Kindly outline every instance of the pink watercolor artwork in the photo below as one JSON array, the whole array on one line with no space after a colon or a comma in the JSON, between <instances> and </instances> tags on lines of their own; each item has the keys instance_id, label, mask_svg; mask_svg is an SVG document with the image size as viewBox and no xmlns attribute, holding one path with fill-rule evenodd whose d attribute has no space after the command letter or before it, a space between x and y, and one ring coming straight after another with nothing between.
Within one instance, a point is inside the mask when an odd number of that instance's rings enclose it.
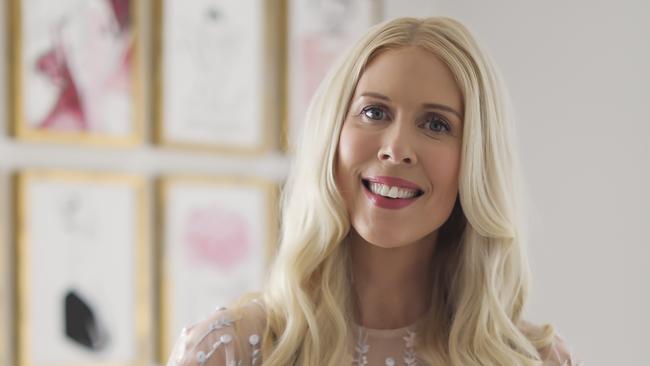
<instances>
[{"instance_id":1,"label":"pink watercolor artwork","mask_svg":"<svg viewBox=\"0 0 650 366\"><path fill-rule=\"evenodd\" d=\"M72 132L94 132L111 130L110 124L124 124L125 115L115 111L122 111L127 103L131 89L130 83L134 50L129 10L129 0L93 0L85 3L83 7L71 9L67 15L53 21L50 41L52 45L33 61L33 72L39 75L57 89L56 95L47 112L35 125L38 129Z\"/></svg>"},{"instance_id":2,"label":"pink watercolor artwork","mask_svg":"<svg viewBox=\"0 0 650 366\"><path fill-rule=\"evenodd\" d=\"M314 93L327 71L341 51L340 46L337 42L334 42L330 39L319 34L314 34L304 38L302 47L303 55L305 62L304 82L303 91L304 91L303 98L305 105L305 110L308 102L312 97Z\"/></svg>"},{"instance_id":3,"label":"pink watercolor artwork","mask_svg":"<svg viewBox=\"0 0 650 366\"><path fill-rule=\"evenodd\" d=\"M216 267L223 270L229 271L245 260L251 250L251 245L247 220L239 214L222 208L218 206L210 206L195 209L190 212L185 223L184 237L190 256L190 261L196 264L201 264Z\"/></svg>"}]
</instances>

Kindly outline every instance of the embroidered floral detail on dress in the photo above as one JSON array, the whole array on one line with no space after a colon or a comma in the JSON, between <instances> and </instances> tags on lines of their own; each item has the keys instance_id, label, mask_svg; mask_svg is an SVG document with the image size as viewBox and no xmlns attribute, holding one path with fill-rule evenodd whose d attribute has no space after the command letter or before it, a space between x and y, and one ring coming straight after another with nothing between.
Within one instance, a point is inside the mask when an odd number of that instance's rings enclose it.
<instances>
[{"instance_id":1,"label":"embroidered floral detail on dress","mask_svg":"<svg viewBox=\"0 0 650 366\"><path fill-rule=\"evenodd\" d=\"M368 354L370 346L368 345L367 340L368 335L364 332L362 328L358 328L358 333L357 342L355 348L355 352L356 356L353 360L352 366L363 366L368 365ZM416 332L407 329L407 335L403 337L405 343L405 347L403 359L406 366L417 366L417 356L414 349L415 344ZM395 358L391 357L387 357L383 360L386 366L396 366L397 362Z\"/></svg>"},{"instance_id":2,"label":"embroidered floral detail on dress","mask_svg":"<svg viewBox=\"0 0 650 366\"><path fill-rule=\"evenodd\" d=\"M407 366L417 366L417 357L414 348L416 333L410 330L407 330L407 336L403 337L405 341L406 349L404 353L404 361Z\"/></svg>"},{"instance_id":3,"label":"embroidered floral detail on dress","mask_svg":"<svg viewBox=\"0 0 650 366\"><path fill-rule=\"evenodd\" d=\"M543 366L584 366L584 362L575 358L569 347L561 336L557 335L553 343L550 347L550 350L546 350L544 357L544 361Z\"/></svg>"},{"instance_id":4,"label":"embroidered floral detail on dress","mask_svg":"<svg viewBox=\"0 0 650 366\"><path fill-rule=\"evenodd\" d=\"M260 351L259 346L260 348L260 339L259 335L255 334L254 334L249 337L249 344L250 344L252 348L251 359L251 365L254 366L258 360L259 355Z\"/></svg>"},{"instance_id":5,"label":"embroidered floral detail on dress","mask_svg":"<svg viewBox=\"0 0 650 366\"><path fill-rule=\"evenodd\" d=\"M227 327L231 327L234 322L239 319L234 319L225 317L209 325L207 332L197 341L197 345L201 343L207 336L217 330L223 329L223 328Z\"/></svg>"},{"instance_id":6,"label":"embroidered floral detail on dress","mask_svg":"<svg viewBox=\"0 0 650 366\"><path fill-rule=\"evenodd\" d=\"M355 347L356 357L353 361L353 366L364 366L368 364L367 355L369 350L369 346L366 339L368 336L363 333L362 328L358 330L359 335L357 339L357 343Z\"/></svg>"},{"instance_id":7,"label":"embroidered floral detail on dress","mask_svg":"<svg viewBox=\"0 0 650 366\"><path fill-rule=\"evenodd\" d=\"M557 347L553 347L552 351L552 355L548 357L544 362L543 366L584 366L584 362L581 360L577 360L572 353L567 350L569 349L563 349L561 352ZM563 347L567 347L564 344Z\"/></svg>"},{"instance_id":8,"label":"embroidered floral detail on dress","mask_svg":"<svg viewBox=\"0 0 650 366\"><path fill-rule=\"evenodd\" d=\"M196 361L198 362L200 366L203 366L217 350L220 346L229 344L233 339L231 334L224 334L219 337L217 342L213 343L208 351L198 351L195 356ZM233 323L239 319L234 319L225 317L209 325L207 331L197 342L195 348L205 340L208 335L218 330L228 327L232 327ZM230 357L230 349L226 346L225 350L228 360ZM234 361L227 366L239 366ZM218 310L223 310L226 308L220 308Z\"/></svg>"},{"instance_id":9,"label":"embroidered floral detail on dress","mask_svg":"<svg viewBox=\"0 0 650 366\"><path fill-rule=\"evenodd\" d=\"M205 364L205 363L214 353L221 345L225 345L229 344L232 340L232 336L229 334L225 334L220 337L218 341L213 344L210 350L206 353L202 351L197 352L196 357L197 362L202 366ZM226 353L226 357L229 358L229 349L227 346L225 349ZM235 366L234 362L231 362L232 366Z\"/></svg>"}]
</instances>

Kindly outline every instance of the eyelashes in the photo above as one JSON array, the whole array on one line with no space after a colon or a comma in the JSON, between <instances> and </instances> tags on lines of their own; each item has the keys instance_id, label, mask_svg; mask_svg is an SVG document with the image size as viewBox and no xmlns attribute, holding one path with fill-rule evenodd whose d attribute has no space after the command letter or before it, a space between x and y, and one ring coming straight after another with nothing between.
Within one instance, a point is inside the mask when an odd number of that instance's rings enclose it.
<instances>
[{"instance_id":1,"label":"eyelashes","mask_svg":"<svg viewBox=\"0 0 650 366\"><path fill-rule=\"evenodd\" d=\"M366 118L374 120L383 120L386 114L387 114L383 107L381 106L375 105L371 105L363 108L360 114L361 115Z\"/></svg>"},{"instance_id":2,"label":"eyelashes","mask_svg":"<svg viewBox=\"0 0 650 366\"><path fill-rule=\"evenodd\" d=\"M444 131L441 131L435 128L427 127L427 129L428 129L435 132L439 132L449 133L451 132L451 128L449 124L443 119L438 117L434 117L433 119L427 121L422 125L434 126L438 125L439 127L440 125L443 130Z\"/></svg>"},{"instance_id":3,"label":"eyelashes","mask_svg":"<svg viewBox=\"0 0 650 366\"><path fill-rule=\"evenodd\" d=\"M426 115L425 119L417 125L429 131L437 134L442 133L449 134L452 130L451 125L448 120L438 113L428 112ZM386 107L381 105L369 105L364 107L358 115L365 120L372 122L377 122L385 120L390 117Z\"/></svg>"}]
</instances>

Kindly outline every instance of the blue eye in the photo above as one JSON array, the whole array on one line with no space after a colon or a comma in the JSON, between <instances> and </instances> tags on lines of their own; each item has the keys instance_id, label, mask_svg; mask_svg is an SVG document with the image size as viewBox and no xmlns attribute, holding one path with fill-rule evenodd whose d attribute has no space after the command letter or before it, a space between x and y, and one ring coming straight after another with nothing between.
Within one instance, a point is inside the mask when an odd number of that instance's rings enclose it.
<instances>
[{"instance_id":1,"label":"blue eye","mask_svg":"<svg viewBox=\"0 0 650 366\"><path fill-rule=\"evenodd\" d=\"M365 117L372 120L381 120L385 118L385 113L383 109L377 106L369 106L362 109L362 113L361 114Z\"/></svg>"},{"instance_id":2,"label":"blue eye","mask_svg":"<svg viewBox=\"0 0 650 366\"><path fill-rule=\"evenodd\" d=\"M448 133L452 130L451 129L448 123L443 119L437 116L433 116L433 117L429 119L423 124L424 128L437 133Z\"/></svg>"}]
</instances>

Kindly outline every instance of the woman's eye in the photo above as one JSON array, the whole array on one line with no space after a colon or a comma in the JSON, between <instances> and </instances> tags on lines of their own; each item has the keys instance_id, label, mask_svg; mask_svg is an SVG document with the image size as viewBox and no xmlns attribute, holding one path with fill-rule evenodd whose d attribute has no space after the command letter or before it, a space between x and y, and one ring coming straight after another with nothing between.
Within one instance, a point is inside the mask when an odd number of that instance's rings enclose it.
<instances>
[{"instance_id":1,"label":"woman's eye","mask_svg":"<svg viewBox=\"0 0 650 366\"><path fill-rule=\"evenodd\" d=\"M375 106L367 106L369 107L365 107L362 111L363 116L372 120L381 120L385 118L385 113L383 109L379 107Z\"/></svg>"},{"instance_id":2,"label":"woman's eye","mask_svg":"<svg viewBox=\"0 0 650 366\"><path fill-rule=\"evenodd\" d=\"M451 130L448 123L445 120L438 117L432 117L432 118L426 121L423 125L426 129L439 133L440 132L447 133Z\"/></svg>"}]
</instances>

